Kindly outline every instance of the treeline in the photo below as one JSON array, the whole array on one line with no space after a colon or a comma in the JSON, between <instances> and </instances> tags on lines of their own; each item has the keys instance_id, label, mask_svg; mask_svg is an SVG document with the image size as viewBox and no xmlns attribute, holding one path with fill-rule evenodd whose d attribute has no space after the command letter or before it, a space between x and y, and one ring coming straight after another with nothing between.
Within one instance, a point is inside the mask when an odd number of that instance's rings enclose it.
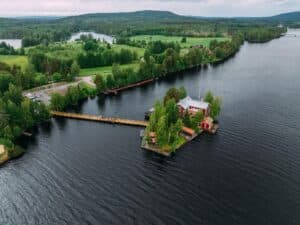
<instances>
[{"instance_id":1,"label":"treeline","mask_svg":"<svg viewBox=\"0 0 300 225\"><path fill-rule=\"evenodd\" d=\"M23 131L31 127L36 124L49 118L49 112L45 105L42 103L30 101L29 99L23 97L21 88L10 83L8 89L1 93L0 102L0 116L1 114L0 123L0 137L9 140L13 140L22 134Z\"/></svg>"},{"instance_id":2,"label":"treeline","mask_svg":"<svg viewBox=\"0 0 300 225\"><path fill-rule=\"evenodd\" d=\"M48 82L48 78L45 75L36 73L34 70L29 67L24 71L22 71L20 67L14 66L10 67L10 66L4 63L0 62L0 76L1 74L0 81L1 90L3 87L7 88L9 83L11 83L19 87L20 87L24 90L32 88L46 84Z\"/></svg>"},{"instance_id":3,"label":"treeline","mask_svg":"<svg viewBox=\"0 0 300 225\"><path fill-rule=\"evenodd\" d=\"M262 29L265 27L272 27L275 29L279 21L269 20L254 20L250 18L238 19L228 19L212 18L208 19L202 18L195 18L176 15L169 12L165 12L143 11L144 12L95 14L67 17L59 19L49 20L28 20L0 19L0 38L23 38L23 47L65 40L70 37L72 33L75 33L81 30L88 30L106 34L126 37L143 34L154 35L174 35L178 36L215 37L230 35L237 32L243 32L249 29L256 28ZM283 24L288 25L292 25L297 26L297 22ZM260 41L266 38L259 38L256 40Z\"/></svg>"},{"instance_id":4,"label":"treeline","mask_svg":"<svg viewBox=\"0 0 300 225\"><path fill-rule=\"evenodd\" d=\"M68 107L77 105L79 101L83 100L90 96L94 96L97 94L96 93L95 89L88 86L83 83L81 83L76 86L70 86L67 91L66 95L62 95L58 93L54 93L51 95L51 99L50 106L52 110L62 111L66 109Z\"/></svg>"},{"instance_id":5,"label":"treeline","mask_svg":"<svg viewBox=\"0 0 300 225\"><path fill-rule=\"evenodd\" d=\"M215 40L211 41L209 47L209 48L218 60L222 60L226 59L234 54L238 51L240 47L243 43L244 42L244 38L242 34L239 33L232 36L232 40L230 41L225 41L219 42Z\"/></svg>"},{"instance_id":6,"label":"treeline","mask_svg":"<svg viewBox=\"0 0 300 225\"><path fill-rule=\"evenodd\" d=\"M96 40L88 40L84 42L83 48L84 52L79 54L77 59L79 64L81 68L88 68L104 66L110 66L115 63L122 64L127 64L132 62L135 60L137 60L138 56L136 52L131 50L122 48L120 51L114 50L110 48L112 47L108 44L107 43L106 47L102 46L100 47L97 42Z\"/></svg>"},{"instance_id":7,"label":"treeline","mask_svg":"<svg viewBox=\"0 0 300 225\"><path fill-rule=\"evenodd\" d=\"M280 36L287 31L287 28L283 27L261 27L259 28L252 28L248 29L244 32L245 40L251 43L262 43L267 42L276 38L282 37Z\"/></svg>"},{"instance_id":8,"label":"treeline","mask_svg":"<svg viewBox=\"0 0 300 225\"><path fill-rule=\"evenodd\" d=\"M235 35L231 41L217 42L212 42L210 49L199 47L190 48L186 54L182 55L180 53L180 49L176 48L169 48L160 54L153 54L147 49L144 54L144 56L137 69L129 68L122 69L118 64L114 64L112 68L112 74L107 76L105 79L100 75L97 76L95 82L97 86L98 93L106 92L106 90L120 87L140 81L163 76L167 74L173 73L187 69L204 64L226 59L237 51L243 42L243 38L242 35Z\"/></svg>"},{"instance_id":9,"label":"treeline","mask_svg":"<svg viewBox=\"0 0 300 225\"><path fill-rule=\"evenodd\" d=\"M63 80L67 80L70 81L74 79L74 77L79 75L80 71L80 67L77 62L76 60L75 60L71 57L56 57L49 54L47 52L44 48L36 48L29 51L28 55L30 63L33 67L35 71L39 73L45 74L47 75L47 79L55 81Z\"/></svg>"},{"instance_id":10,"label":"treeline","mask_svg":"<svg viewBox=\"0 0 300 225\"><path fill-rule=\"evenodd\" d=\"M0 42L0 55L24 55L25 53L23 48L22 48L19 50L18 51L13 48L15 47L13 47L8 44L4 42Z\"/></svg>"},{"instance_id":11,"label":"treeline","mask_svg":"<svg viewBox=\"0 0 300 225\"><path fill-rule=\"evenodd\" d=\"M23 97L22 92L22 88L27 85L24 83L31 83L27 79L32 80L26 76L28 75L12 74L7 71L3 71L4 68L2 64L0 71L0 91L0 142L11 147L14 140L18 137L27 129L37 124L50 118L49 112L47 108L44 104L39 102L35 102ZM8 153L14 154L12 147Z\"/></svg>"},{"instance_id":12,"label":"treeline","mask_svg":"<svg viewBox=\"0 0 300 225\"><path fill-rule=\"evenodd\" d=\"M77 31L77 29L72 27L66 26L61 26L63 27L58 26L54 27L55 26L51 26L47 29L38 26L38 27L33 30L32 29L29 33L25 27L24 29L24 33L22 37L22 47L28 47L43 44L43 45L47 45L50 43L64 41L68 39L71 35L72 33Z\"/></svg>"}]
</instances>

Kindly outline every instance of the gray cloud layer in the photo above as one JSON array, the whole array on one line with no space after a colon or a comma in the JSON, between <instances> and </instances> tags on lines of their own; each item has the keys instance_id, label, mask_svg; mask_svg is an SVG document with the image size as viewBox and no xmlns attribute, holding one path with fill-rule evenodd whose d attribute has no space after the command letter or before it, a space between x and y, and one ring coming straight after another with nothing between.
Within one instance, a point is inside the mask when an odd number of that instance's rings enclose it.
<instances>
[{"instance_id":1,"label":"gray cloud layer","mask_svg":"<svg viewBox=\"0 0 300 225\"><path fill-rule=\"evenodd\" d=\"M0 16L33 15L70 15L94 12L108 12L131 11L148 9L159 10L169 10L180 14L206 16L257 16L272 15L283 12L300 10L300 0L143 0L141 1L133 0L53 0L0 0L1 5L0 12Z\"/></svg>"}]
</instances>

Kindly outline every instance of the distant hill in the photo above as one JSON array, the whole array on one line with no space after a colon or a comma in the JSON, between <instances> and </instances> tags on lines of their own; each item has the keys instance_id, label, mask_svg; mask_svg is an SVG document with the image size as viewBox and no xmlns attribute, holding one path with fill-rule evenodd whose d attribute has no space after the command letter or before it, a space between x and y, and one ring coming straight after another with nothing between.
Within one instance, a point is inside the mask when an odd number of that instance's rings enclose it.
<instances>
[{"instance_id":1,"label":"distant hill","mask_svg":"<svg viewBox=\"0 0 300 225\"><path fill-rule=\"evenodd\" d=\"M84 14L80 15L62 17L56 16L32 16L4 18L0 18L2 20L8 21L9 20L14 21L18 20L20 21L24 20L39 21L53 21L57 20L62 21L95 21L99 20L104 21L149 21L161 21L161 22L181 20L193 21L198 20L219 20L217 21L223 20L254 21L252 20L259 21L271 21L294 22L300 22L300 11L296 12L290 12L268 17L213 17L191 16L187 16L179 15L175 13L167 11L143 10L145 11L127 12L103 13Z\"/></svg>"},{"instance_id":2,"label":"distant hill","mask_svg":"<svg viewBox=\"0 0 300 225\"><path fill-rule=\"evenodd\" d=\"M269 19L285 22L300 22L300 11L296 12L293 12L281 14L275 16L269 17Z\"/></svg>"},{"instance_id":3,"label":"distant hill","mask_svg":"<svg viewBox=\"0 0 300 225\"><path fill-rule=\"evenodd\" d=\"M105 13L83 14L84 15L71 16L60 19L63 21L78 20L97 20L114 21L118 20L119 21L134 21L132 20L139 21L148 21L155 20L155 21L159 20L163 21L172 20L193 19L189 17L178 15L172 12L166 11L160 11L144 10L146 11L127 12Z\"/></svg>"},{"instance_id":4,"label":"distant hill","mask_svg":"<svg viewBox=\"0 0 300 225\"><path fill-rule=\"evenodd\" d=\"M64 17L62 16L21 16L19 17L12 17L13 19L26 20L41 20L45 21L50 20L54 20L59 19Z\"/></svg>"},{"instance_id":5,"label":"distant hill","mask_svg":"<svg viewBox=\"0 0 300 225\"><path fill-rule=\"evenodd\" d=\"M177 35L221 35L250 27L265 26L263 27L271 26L275 27L280 23L287 26L297 25L300 20L300 12L294 12L282 14L270 17L244 17L240 18L204 17L196 17L179 15L175 13L167 11L162 11L144 10L146 11L105 13L98 13L70 16L59 18L60 17L39 16L8 18L0 18L0 38L22 38L25 36L31 36L40 37L41 33L56 41L67 39L73 33L81 31L93 31L110 35L119 35L128 36L144 34Z\"/></svg>"}]
</instances>

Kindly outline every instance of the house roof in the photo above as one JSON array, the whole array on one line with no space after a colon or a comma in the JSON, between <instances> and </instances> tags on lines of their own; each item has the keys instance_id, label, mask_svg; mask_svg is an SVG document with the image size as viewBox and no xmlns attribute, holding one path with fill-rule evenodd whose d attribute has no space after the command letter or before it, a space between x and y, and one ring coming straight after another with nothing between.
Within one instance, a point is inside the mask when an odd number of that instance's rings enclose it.
<instances>
[{"instance_id":1,"label":"house roof","mask_svg":"<svg viewBox=\"0 0 300 225\"><path fill-rule=\"evenodd\" d=\"M207 110L209 107L209 103L202 101L195 100L188 96L187 97L179 101L178 105L179 105L185 109L189 109L187 108L191 107Z\"/></svg>"}]
</instances>

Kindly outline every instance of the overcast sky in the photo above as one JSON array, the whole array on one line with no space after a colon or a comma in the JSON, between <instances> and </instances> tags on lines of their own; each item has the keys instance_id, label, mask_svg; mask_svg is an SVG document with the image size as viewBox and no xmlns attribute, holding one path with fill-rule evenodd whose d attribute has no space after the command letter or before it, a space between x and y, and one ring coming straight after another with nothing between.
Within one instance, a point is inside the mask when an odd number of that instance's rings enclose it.
<instances>
[{"instance_id":1,"label":"overcast sky","mask_svg":"<svg viewBox=\"0 0 300 225\"><path fill-rule=\"evenodd\" d=\"M73 15L96 12L110 12L133 11L149 9L158 10L166 10L175 12L179 14L201 16L267 16L290 11L300 11L300 0L0 0L0 16L13 16L36 15Z\"/></svg>"}]
</instances>

